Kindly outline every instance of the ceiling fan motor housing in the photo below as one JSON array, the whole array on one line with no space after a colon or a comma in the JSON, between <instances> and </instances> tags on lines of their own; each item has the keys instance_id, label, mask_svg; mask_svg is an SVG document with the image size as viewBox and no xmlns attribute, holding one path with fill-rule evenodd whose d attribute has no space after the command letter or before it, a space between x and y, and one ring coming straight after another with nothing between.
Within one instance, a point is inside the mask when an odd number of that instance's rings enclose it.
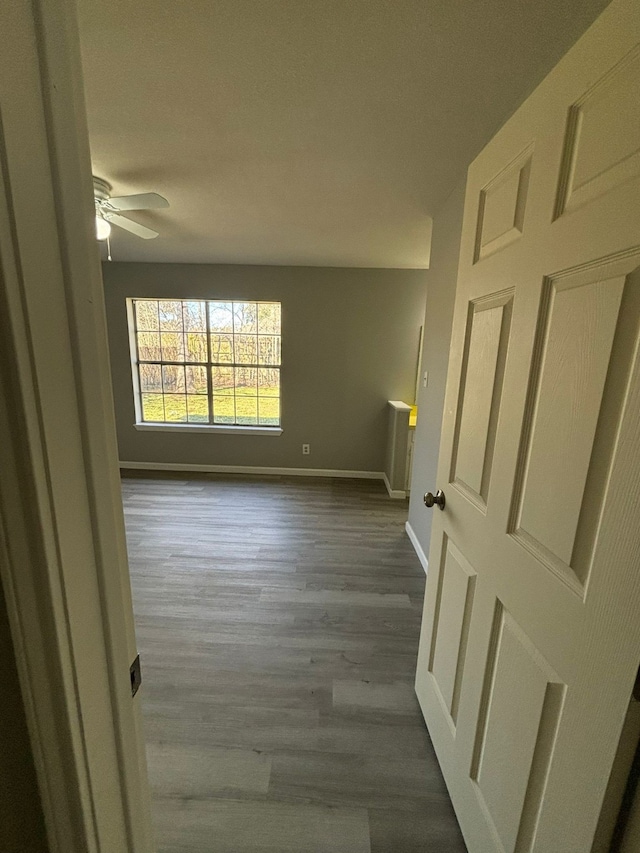
<instances>
[{"instance_id":1,"label":"ceiling fan motor housing","mask_svg":"<svg viewBox=\"0 0 640 853\"><path fill-rule=\"evenodd\" d=\"M93 181L94 197L101 201L106 201L110 197L111 185L105 180L93 176Z\"/></svg>"}]
</instances>

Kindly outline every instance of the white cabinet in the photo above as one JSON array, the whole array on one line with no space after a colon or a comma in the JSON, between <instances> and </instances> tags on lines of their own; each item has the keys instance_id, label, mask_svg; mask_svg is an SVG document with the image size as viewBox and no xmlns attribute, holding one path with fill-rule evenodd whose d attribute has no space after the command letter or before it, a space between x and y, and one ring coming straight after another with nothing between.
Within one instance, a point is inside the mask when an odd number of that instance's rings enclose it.
<instances>
[{"instance_id":1,"label":"white cabinet","mask_svg":"<svg viewBox=\"0 0 640 853\"><path fill-rule=\"evenodd\" d=\"M402 499L407 497L410 490L411 468L415 428L416 414L415 408L401 401L388 401L388 420L387 448L384 475L384 481L390 497Z\"/></svg>"}]
</instances>

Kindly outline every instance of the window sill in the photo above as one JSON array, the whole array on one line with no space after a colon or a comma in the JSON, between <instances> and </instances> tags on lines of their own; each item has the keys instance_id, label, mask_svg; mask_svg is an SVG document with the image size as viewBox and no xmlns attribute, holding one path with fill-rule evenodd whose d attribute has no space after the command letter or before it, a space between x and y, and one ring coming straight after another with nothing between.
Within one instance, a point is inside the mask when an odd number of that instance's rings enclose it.
<instances>
[{"instance_id":1,"label":"window sill","mask_svg":"<svg viewBox=\"0 0 640 853\"><path fill-rule=\"evenodd\" d=\"M243 435L279 436L283 431L281 427L250 426L242 426L236 425L230 426L210 424L182 423L171 424L163 423L153 423L141 422L133 424L136 430L143 431L178 432L193 433L209 433Z\"/></svg>"}]
</instances>

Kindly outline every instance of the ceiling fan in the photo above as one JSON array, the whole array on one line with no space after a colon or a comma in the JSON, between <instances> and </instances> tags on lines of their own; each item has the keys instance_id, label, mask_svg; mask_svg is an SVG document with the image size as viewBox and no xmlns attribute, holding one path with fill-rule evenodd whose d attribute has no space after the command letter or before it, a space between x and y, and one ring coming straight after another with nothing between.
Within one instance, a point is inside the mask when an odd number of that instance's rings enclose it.
<instances>
[{"instance_id":1,"label":"ceiling fan","mask_svg":"<svg viewBox=\"0 0 640 853\"><path fill-rule=\"evenodd\" d=\"M110 196L111 186L108 182L94 176L93 181L96 218L96 236L99 241L108 240L111 232L111 224L119 227L144 239L152 239L158 236L158 232L120 214L123 211L156 209L169 207L169 202L163 197L156 193L146 193L114 197Z\"/></svg>"}]
</instances>

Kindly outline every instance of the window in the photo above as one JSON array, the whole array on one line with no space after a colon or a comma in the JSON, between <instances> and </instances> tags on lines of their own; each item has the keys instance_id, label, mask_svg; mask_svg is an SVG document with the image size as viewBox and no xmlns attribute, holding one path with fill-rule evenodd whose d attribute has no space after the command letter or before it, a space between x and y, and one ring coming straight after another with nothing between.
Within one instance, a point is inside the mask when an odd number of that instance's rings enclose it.
<instances>
[{"instance_id":1,"label":"window","mask_svg":"<svg viewBox=\"0 0 640 853\"><path fill-rule=\"evenodd\" d=\"M234 425L239 426L278 427L280 422L281 306L279 302L262 302L131 299L134 328L132 355L137 370L140 420L144 423Z\"/></svg>"}]
</instances>

